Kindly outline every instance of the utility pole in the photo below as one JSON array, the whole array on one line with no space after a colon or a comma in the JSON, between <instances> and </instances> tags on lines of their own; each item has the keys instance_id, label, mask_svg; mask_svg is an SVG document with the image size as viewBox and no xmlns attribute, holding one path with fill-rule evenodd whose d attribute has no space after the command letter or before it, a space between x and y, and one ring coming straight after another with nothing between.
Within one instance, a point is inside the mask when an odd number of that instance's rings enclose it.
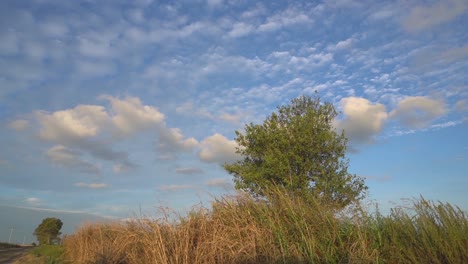
<instances>
[{"instance_id":1,"label":"utility pole","mask_svg":"<svg viewBox=\"0 0 468 264\"><path fill-rule=\"evenodd\" d=\"M13 225L10 229L10 234L8 242L9 244L11 242L12 234L14 229Z\"/></svg>"}]
</instances>

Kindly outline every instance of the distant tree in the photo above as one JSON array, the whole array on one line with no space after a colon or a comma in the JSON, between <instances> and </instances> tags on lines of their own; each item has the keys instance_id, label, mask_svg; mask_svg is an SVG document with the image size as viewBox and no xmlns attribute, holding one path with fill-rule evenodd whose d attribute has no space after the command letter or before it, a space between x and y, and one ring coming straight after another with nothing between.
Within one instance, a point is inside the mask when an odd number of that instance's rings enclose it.
<instances>
[{"instance_id":1,"label":"distant tree","mask_svg":"<svg viewBox=\"0 0 468 264\"><path fill-rule=\"evenodd\" d=\"M245 126L245 133L236 131L237 153L241 155L243 159L231 164L225 164L224 167L234 178L236 189L240 189L257 196L264 196L269 187L280 186L290 193L300 194L305 196L312 195L320 200L332 203L338 207L343 207L354 201L362 198L366 188L363 179L355 175L348 173L348 161L345 157L347 140L343 133L337 133L332 123L337 114L332 104L321 102L319 97L302 96L291 101L289 105L278 107L278 113L273 113L260 125L251 123Z\"/></svg>"},{"instance_id":2,"label":"distant tree","mask_svg":"<svg viewBox=\"0 0 468 264\"><path fill-rule=\"evenodd\" d=\"M63 224L61 220L57 218L46 218L44 219L43 219L42 223L38 225L33 234L37 237L39 244L53 244L58 243L60 239L59 236L61 234L60 230L61 230Z\"/></svg>"}]
</instances>

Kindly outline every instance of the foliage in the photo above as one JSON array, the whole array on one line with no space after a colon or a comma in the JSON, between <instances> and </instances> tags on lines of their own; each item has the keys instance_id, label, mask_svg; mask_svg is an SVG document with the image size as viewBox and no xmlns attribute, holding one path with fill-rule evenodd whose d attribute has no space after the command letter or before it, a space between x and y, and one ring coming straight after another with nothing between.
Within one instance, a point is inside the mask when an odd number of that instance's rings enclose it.
<instances>
[{"instance_id":1,"label":"foliage","mask_svg":"<svg viewBox=\"0 0 468 264\"><path fill-rule=\"evenodd\" d=\"M49 245L52 244L59 242L59 235L61 234L60 229L61 229L63 224L61 220L57 218L47 218L43 219L42 223L38 225L39 226L35 229L34 234L39 242L40 245L45 244Z\"/></svg>"},{"instance_id":2,"label":"foliage","mask_svg":"<svg viewBox=\"0 0 468 264\"><path fill-rule=\"evenodd\" d=\"M337 114L332 104L321 102L319 97L312 98L307 96L302 96L291 101L289 105L278 107L278 113L273 113L260 125L251 123L245 126L245 134L236 130L237 153L241 155L243 159L231 164L225 164L224 168L233 175L237 190L241 189L257 196L264 196L271 186L280 186L290 193L299 194L307 197L310 193L314 197L329 203L333 203L339 207L343 207L354 201L362 198L366 187L362 178L347 172L348 162L345 158L347 140L343 133L339 134L335 131L332 123Z\"/></svg>"},{"instance_id":3,"label":"foliage","mask_svg":"<svg viewBox=\"0 0 468 264\"><path fill-rule=\"evenodd\" d=\"M446 204L437 204L421 199L415 201L411 209L394 209L390 215L372 214L359 207L342 215L337 215L326 205L313 199L305 200L298 196L291 197L278 188L268 195L274 195L275 203L263 202L250 196L221 197L213 202L211 209L200 207L193 210L185 216L176 217L166 210L160 212L167 213L166 217L155 219L135 219L131 221L88 225L79 228L76 233L64 239L65 257L73 263L214 263L392 263L468 263L468 218L459 208Z\"/></svg>"}]
</instances>

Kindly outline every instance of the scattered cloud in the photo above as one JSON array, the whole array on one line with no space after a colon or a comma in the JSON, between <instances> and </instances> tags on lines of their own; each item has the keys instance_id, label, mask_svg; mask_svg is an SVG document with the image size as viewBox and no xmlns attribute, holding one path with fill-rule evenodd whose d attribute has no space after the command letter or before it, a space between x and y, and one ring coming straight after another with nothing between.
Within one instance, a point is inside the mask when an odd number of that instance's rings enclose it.
<instances>
[{"instance_id":1,"label":"scattered cloud","mask_svg":"<svg viewBox=\"0 0 468 264\"><path fill-rule=\"evenodd\" d=\"M447 111L443 102L426 97L420 96L411 96L405 98L399 102L395 110L390 113L390 117L399 121L404 125L409 128L415 129L416 128L423 128L428 126L431 122L444 115Z\"/></svg>"},{"instance_id":2,"label":"scattered cloud","mask_svg":"<svg viewBox=\"0 0 468 264\"><path fill-rule=\"evenodd\" d=\"M384 8L370 15L370 19L378 21L379 20L384 20L389 18L393 16L395 16L394 15L396 11L392 9L393 8L387 6L387 7Z\"/></svg>"},{"instance_id":3,"label":"scattered cloud","mask_svg":"<svg viewBox=\"0 0 468 264\"><path fill-rule=\"evenodd\" d=\"M455 47L447 49L437 49L431 48L433 49L424 50L418 54L415 58L415 63L417 67L422 68L420 67L429 68L438 68L444 65L450 65L456 62L464 61L468 56L468 44L460 47Z\"/></svg>"},{"instance_id":4,"label":"scattered cloud","mask_svg":"<svg viewBox=\"0 0 468 264\"><path fill-rule=\"evenodd\" d=\"M346 135L352 142L359 143L370 143L374 141L374 136L381 132L388 115L385 106L379 103L373 103L364 98L352 97L349 97L341 99L340 104L343 111L344 118L340 120L335 120L335 125L339 131L344 130Z\"/></svg>"},{"instance_id":5,"label":"scattered cloud","mask_svg":"<svg viewBox=\"0 0 468 264\"><path fill-rule=\"evenodd\" d=\"M460 124L464 122L462 121L448 121L448 122L436 124L430 126L431 129L440 129L450 127L452 127Z\"/></svg>"},{"instance_id":6,"label":"scattered cloud","mask_svg":"<svg viewBox=\"0 0 468 264\"><path fill-rule=\"evenodd\" d=\"M203 170L199 168L191 167L186 167L182 168L177 168L175 171L176 173L181 174L188 174L186 175L198 174L203 173Z\"/></svg>"},{"instance_id":7,"label":"scattered cloud","mask_svg":"<svg viewBox=\"0 0 468 264\"><path fill-rule=\"evenodd\" d=\"M220 115L219 118L220 119L224 121L235 123L237 124L240 123L240 119L241 119L243 115L239 113L235 114L232 114L224 113Z\"/></svg>"},{"instance_id":8,"label":"scattered cloud","mask_svg":"<svg viewBox=\"0 0 468 264\"><path fill-rule=\"evenodd\" d=\"M338 51L348 49L351 47L356 40L352 37L349 38L345 40L340 41L333 45L329 45L327 48L327 50L332 51Z\"/></svg>"},{"instance_id":9,"label":"scattered cloud","mask_svg":"<svg viewBox=\"0 0 468 264\"><path fill-rule=\"evenodd\" d=\"M278 30L281 28L293 25L302 24L312 24L314 21L301 11L291 8L287 9L267 18L267 19L263 24L259 25L258 30L260 32L265 32Z\"/></svg>"},{"instance_id":10,"label":"scattered cloud","mask_svg":"<svg viewBox=\"0 0 468 264\"><path fill-rule=\"evenodd\" d=\"M108 185L103 183L88 183L78 182L74 184L74 186L82 188L99 189L108 188Z\"/></svg>"},{"instance_id":11,"label":"scattered cloud","mask_svg":"<svg viewBox=\"0 0 468 264\"><path fill-rule=\"evenodd\" d=\"M199 144L197 140L193 137L189 138L185 138L180 129L176 128L165 128L165 127L159 130L159 136L158 140L156 144L156 151L160 154L167 159L173 158L173 155L180 152L189 152L193 150Z\"/></svg>"},{"instance_id":12,"label":"scattered cloud","mask_svg":"<svg viewBox=\"0 0 468 264\"><path fill-rule=\"evenodd\" d=\"M155 107L143 104L139 98L133 97L127 97L120 99L106 95L98 97L111 103L109 108L98 105L79 105L70 109L56 111L51 113L44 111L35 111L34 116L39 125L38 134L41 139L58 144L47 152L47 156L53 163L76 168L82 171L97 171L97 167L78 158L84 154L88 154L94 157L115 162L113 169L114 173L123 173L136 166L128 158L128 153L114 150L113 145L133 135L152 129L157 135L156 149L161 157L172 158L179 152L190 152L200 143L193 137L185 138L179 128L168 128L164 122L165 116ZM16 120L10 123L10 127L26 129L27 120Z\"/></svg>"},{"instance_id":13,"label":"scattered cloud","mask_svg":"<svg viewBox=\"0 0 468 264\"><path fill-rule=\"evenodd\" d=\"M36 197L30 197L26 199L25 198L25 202L31 205L37 205L41 203L41 199L40 199Z\"/></svg>"},{"instance_id":14,"label":"scattered cloud","mask_svg":"<svg viewBox=\"0 0 468 264\"><path fill-rule=\"evenodd\" d=\"M227 34L228 37L232 38L236 38L245 36L249 34L255 30L255 28L253 25L242 22L236 22L232 27L231 32L230 30Z\"/></svg>"},{"instance_id":15,"label":"scattered cloud","mask_svg":"<svg viewBox=\"0 0 468 264\"><path fill-rule=\"evenodd\" d=\"M206 183L207 186L212 187L230 188L234 187L232 181L229 180L224 178L216 178L214 179L208 180Z\"/></svg>"},{"instance_id":16,"label":"scattered cloud","mask_svg":"<svg viewBox=\"0 0 468 264\"><path fill-rule=\"evenodd\" d=\"M86 173L97 174L101 173L99 167L95 165L80 158L82 154L75 150L70 149L62 145L56 145L46 151L46 157L54 164L64 167L72 168L76 169L81 172Z\"/></svg>"},{"instance_id":17,"label":"scattered cloud","mask_svg":"<svg viewBox=\"0 0 468 264\"><path fill-rule=\"evenodd\" d=\"M202 161L207 162L212 162L221 163L232 162L238 160L239 158L238 154L235 153L237 144L234 140L229 140L221 134L217 133L204 139L200 144L200 151L198 152L198 156Z\"/></svg>"},{"instance_id":18,"label":"scattered cloud","mask_svg":"<svg viewBox=\"0 0 468 264\"><path fill-rule=\"evenodd\" d=\"M193 189L197 187L194 185L179 185L173 184L171 185L163 185L159 187L159 190L164 191L177 191L189 189Z\"/></svg>"},{"instance_id":19,"label":"scattered cloud","mask_svg":"<svg viewBox=\"0 0 468 264\"><path fill-rule=\"evenodd\" d=\"M51 113L43 111L36 111L35 115L40 125L39 136L43 139L54 142L60 143L64 143L82 138L94 137L100 132L102 128L109 124L109 118L104 107L95 105L79 105L72 109L62 110Z\"/></svg>"},{"instance_id":20,"label":"scattered cloud","mask_svg":"<svg viewBox=\"0 0 468 264\"><path fill-rule=\"evenodd\" d=\"M423 30L435 26L442 24L451 20L463 14L468 6L468 2L465 0L439 0L430 6L416 6L411 9L409 14L403 21L403 25L405 29L411 32Z\"/></svg>"}]
</instances>

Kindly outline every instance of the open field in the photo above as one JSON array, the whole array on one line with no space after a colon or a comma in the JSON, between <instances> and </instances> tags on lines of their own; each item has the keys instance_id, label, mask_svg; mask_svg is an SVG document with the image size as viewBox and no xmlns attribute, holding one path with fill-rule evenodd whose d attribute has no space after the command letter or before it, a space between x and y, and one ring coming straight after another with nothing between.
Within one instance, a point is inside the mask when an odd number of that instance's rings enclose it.
<instances>
[{"instance_id":1,"label":"open field","mask_svg":"<svg viewBox=\"0 0 468 264\"><path fill-rule=\"evenodd\" d=\"M327 206L314 201L288 197L287 195L278 194L268 202L261 202L247 196L228 197L220 198L213 203L211 208L196 208L184 216L161 209L167 217L158 219L139 218L132 221L96 224L83 226L75 233L64 240L65 259L78 263L468 263L468 219L463 211L449 204L435 203L422 199L415 201L411 208L392 210L390 215L384 216L376 212L371 213L357 206L344 213L339 213Z\"/></svg>"}]
</instances>

